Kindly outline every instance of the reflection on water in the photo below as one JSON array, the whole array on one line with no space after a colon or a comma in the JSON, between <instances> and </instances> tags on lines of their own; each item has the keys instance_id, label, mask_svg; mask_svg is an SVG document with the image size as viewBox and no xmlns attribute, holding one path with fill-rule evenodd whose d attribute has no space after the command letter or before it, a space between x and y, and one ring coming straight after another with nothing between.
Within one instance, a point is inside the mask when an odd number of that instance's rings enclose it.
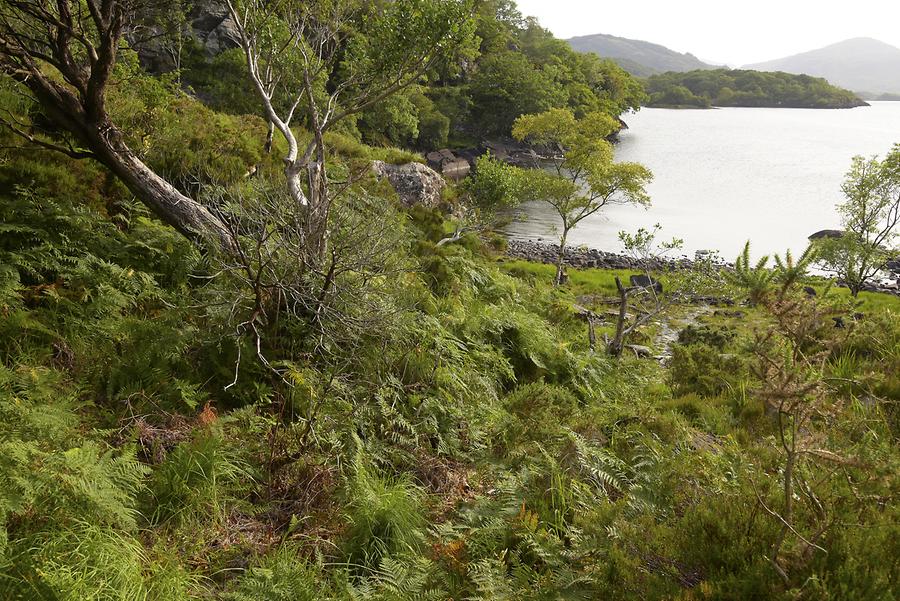
<instances>
[{"instance_id":1,"label":"reflection on water","mask_svg":"<svg viewBox=\"0 0 900 601\"><path fill-rule=\"evenodd\" d=\"M623 132L615 153L618 161L640 161L653 171L655 178L648 190L653 200L652 207L612 206L581 222L570 234L571 243L615 251L621 249L617 232L663 224L662 238L683 237L688 256L698 249L715 249L728 258L736 256L749 238L756 254L804 249L807 236L816 231L840 226L833 206L841 199L840 186L853 155L883 154L900 141L900 102L878 102L869 107L844 110L730 108L713 110L690 110L644 109L626 119L631 129ZM521 207L528 220L508 225L506 232L516 238L552 238L560 222L554 210L547 203L535 202Z\"/></svg>"}]
</instances>

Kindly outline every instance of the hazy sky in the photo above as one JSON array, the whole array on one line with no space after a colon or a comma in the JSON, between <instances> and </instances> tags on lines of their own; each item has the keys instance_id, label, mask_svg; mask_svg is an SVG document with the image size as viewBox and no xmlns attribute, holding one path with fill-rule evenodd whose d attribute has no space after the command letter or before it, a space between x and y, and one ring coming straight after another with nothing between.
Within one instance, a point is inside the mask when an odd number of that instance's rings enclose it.
<instances>
[{"instance_id":1,"label":"hazy sky","mask_svg":"<svg viewBox=\"0 0 900 601\"><path fill-rule=\"evenodd\" d=\"M900 48L900 0L683 0L516 0L520 10L526 15L537 17L542 25L561 38L600 33L655 42L681 52L691 52L703 60L735 66L778 58L817 48L852 37L872 37Z\"/></svg>"}]
</instances>

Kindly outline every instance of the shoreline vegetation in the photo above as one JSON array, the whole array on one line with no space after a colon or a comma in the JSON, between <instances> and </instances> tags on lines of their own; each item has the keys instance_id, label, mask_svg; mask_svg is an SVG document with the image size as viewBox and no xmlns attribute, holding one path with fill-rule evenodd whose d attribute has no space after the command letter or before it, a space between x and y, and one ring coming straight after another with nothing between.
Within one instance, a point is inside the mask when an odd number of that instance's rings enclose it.
<instances>
[{"instance_id":1,"label":"shoreline vegetation","mask_svg":"<svg viewBox=\"0 0 900 601\"><path fill-rule=\"evenodd\" d=\"M870 105L852 92L833 85L823 78L777 72L765 72L746 70L715 69L684 72L672 72L651 76L645 80L645 86L649 99L645 106L653 108L699 108L704 109L716 107L797 108L831 109L850 108Z\"/></svg>"},{"instance_id":2,"label":"shoreline vegetation","mask_svg":"<svg viewBox=\"0 0 900 601\"><path fill-rule=\"evenodd\" d=\"M692 269L701 262L706 262L715 269L734 270L734 263L709 250L698 250L693 259L685 255L667 257L661 256L646 259L580 245L565 248L563 252L565 267L578 269L629 270L641 272L647 270L667 272ZM537 264L555 264L559 254L559 244L540 238L533 240L508 238L506 242L505 257ZM896 284L892 286L871 282L863 291L872 293L887 294L900 297L900 288ZM890 271L895 278L900 278L900 271ZM840 288L845 288L839 281L834 284ZM898 263L894 261L890 264L896 267Z\"/></svg>"}]
</instances>

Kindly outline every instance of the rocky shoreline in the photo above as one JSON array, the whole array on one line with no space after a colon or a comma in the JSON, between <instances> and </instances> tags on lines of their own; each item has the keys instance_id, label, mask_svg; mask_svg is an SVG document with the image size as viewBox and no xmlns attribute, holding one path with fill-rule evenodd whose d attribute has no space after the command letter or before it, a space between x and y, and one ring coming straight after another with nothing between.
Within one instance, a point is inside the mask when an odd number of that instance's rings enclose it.
<instances>
[{"instance_id":1,"label":"rocky shoreline","mask_svg":"<svg viewBox=\"0 0 900 601\"><path fill-rule=\"evenodd\" d=\"M568 266L577 268L620 269L643 270L649 268L656 271L670 271L693 268L695 261L685 256L674 258L654 258L648 262L627 255L612 253L582 246L565 248L564 261ZM540 239L536 240L508 239L506 255L512 258L555 265L559 252L559 244ZM715 263L724 268L730 267L724 263Z\"/></svg>"}]
</instances>

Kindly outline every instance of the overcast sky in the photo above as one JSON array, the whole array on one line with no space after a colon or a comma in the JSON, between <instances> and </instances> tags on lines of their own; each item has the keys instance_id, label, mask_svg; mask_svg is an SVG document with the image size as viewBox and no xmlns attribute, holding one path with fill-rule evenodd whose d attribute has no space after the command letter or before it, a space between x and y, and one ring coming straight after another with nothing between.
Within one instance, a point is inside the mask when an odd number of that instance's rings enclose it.
<instances>
[{"instance_id":1,"label":"overcast sky","mask_svg":"<svg viewBox=\"0 0 900 601\"><path fill-rule=\"evenodd\" d=\"M655 42L680 52L690 52L703 60L735 66L774 59L824 46L853 37L872 37L900 48L900 0L704 0L516 0L520 10L526 15L537 17L542 25L561 38L600 33Z\"/></svg>"}]
</instances>

